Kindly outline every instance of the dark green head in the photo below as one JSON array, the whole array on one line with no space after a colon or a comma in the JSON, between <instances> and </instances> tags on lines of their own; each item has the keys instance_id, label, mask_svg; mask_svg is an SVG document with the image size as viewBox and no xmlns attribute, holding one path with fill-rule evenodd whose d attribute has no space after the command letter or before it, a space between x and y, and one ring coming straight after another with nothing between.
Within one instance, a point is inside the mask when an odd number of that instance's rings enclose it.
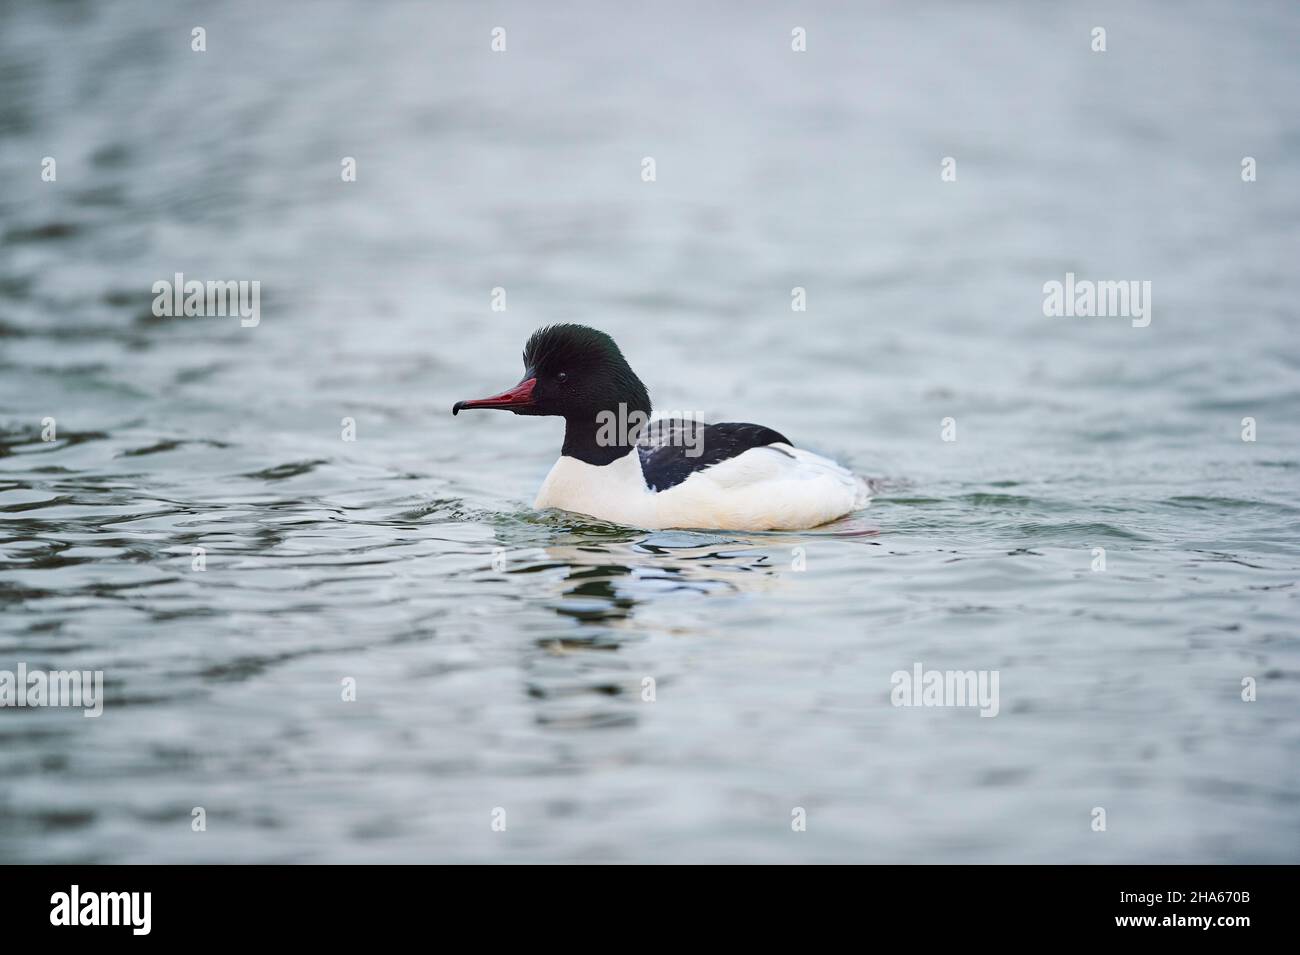
<instances>
[{"instance_id":1,"label":"dark green head","mask_svg":"<svg viewBox=\"0 0 1300 955\"><path fill-rule=\"evenodd\" d=\"M514 388L488 398L457 402L452 409L454 415L462 409L495 408L525 415L557 415L566 419L565 453L600 464L626 451L630 444L621 440L617 445L593 452L600 414L607 411L623 420L634 411L648 417L652 407L647 389L628 364L612 337L598 330L577 324L558 324L538 329L529 339L523 352L524 377Z\"/></svg>"}]
</instances>

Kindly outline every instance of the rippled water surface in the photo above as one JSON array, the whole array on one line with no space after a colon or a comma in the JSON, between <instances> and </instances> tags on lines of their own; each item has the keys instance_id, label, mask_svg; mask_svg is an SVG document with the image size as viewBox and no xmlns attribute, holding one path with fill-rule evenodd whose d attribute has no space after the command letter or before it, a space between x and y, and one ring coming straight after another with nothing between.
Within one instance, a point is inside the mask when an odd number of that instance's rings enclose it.
<instances>
[{"instance_id":1,"label":"rippled water surface","mask_svg":"<svg viewBox=\"0 0 1300 955\"><path fill-rule=\"evenodd\" d=\"M1300 613L1300 350L1297 346L1300 20L1294 4L1157 6L933 5L875 6L491 4L192 5L60 3L0 6L0 668L103 669L105 712L0 708L0 861L1296 861L1300 848ZM558 420L448 414L452 402L513 385L528 332L564 319L613 333L661 406L770 425L882 482L872 507L846 522L801 534L645 532L529 508L561 441ZM1152 322L1043 317L1042 285L1067 273L1153 282ZM1000 672L1000 713L892 707L890 676L915 665ZM151 285L174 276L262 282L261 320L153 317ZM1107 53L1088 49L1094 25L1108 28ZM789 50L794 25L808 30L807 53ZM1241 182L1241 157L1257 159L1258 181ZM208 52L190 51L190 28L202 24ZM506 53L488 48L495 25L508 29ZM957 182L939 180L942 157L957 159ZM340 181L343 156L357 158L357 182ZM792 287L807 289L807 312L791 312ZM57 181L40 181L44 156L57 159Z\"/></svg>"}]
</instances>

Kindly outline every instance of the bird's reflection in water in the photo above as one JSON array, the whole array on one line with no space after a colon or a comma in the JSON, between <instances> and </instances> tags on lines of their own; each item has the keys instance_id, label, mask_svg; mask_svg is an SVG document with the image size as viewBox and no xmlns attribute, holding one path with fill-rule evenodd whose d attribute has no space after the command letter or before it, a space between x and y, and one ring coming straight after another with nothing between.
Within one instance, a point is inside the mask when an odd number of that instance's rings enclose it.
<instances>
[{"instance_id":1,"label":"bird's reflection in water","mask_svg":"<svg viewBox=\"0 0 1300 955\"><path fill-rule=\"evenodd\" d=\"M554 611L568 620L606 627L634 622L637 607L665 599L693 595L701 597L755 593L780 587L783 574L792 567L791 557L817 540L875 536L879 530L856 519L832 524L826 529L797 533L730 533L690 531L639 531L602 526L601 536L577 535L574 543L550 541L539 548L547 557L514 569L516 573L552 572L563 567L565 576L555 579ZM578 633L556 639L590 646L590 635Z\"/></svg>"},{"instance_id":2,"label":"bird's reflection in water","mask_svg":"<svg viewBox=\"0 0 1300 955\"><path fill-rule=\"evenodd\" d=\"M735 539L706 541L654 534L641 541L624 545L593 547L553 545L545 548L550 559L568 567L555 608L557 613L585 623L605 623L631 620L638 605L668 596L711 595L751 592L776 585L778 576L772 555L750 542Z\"/></svg>"},{"instance_id":3,"label":"bird's reflection in water","mask_svg":"<svg viewBox=\"0 0 1300 955\"><path fill-rule=\"evenodd\" d=\"M563 576L554 579L553 610L565 623L535 641L523 664L526 694L535 705L537 723L556 729L631 727L643 716L641 705L675 676L674 665L666 663L652 646L655 635L681 635L681 628L672 625L676 605L694 619L706 613L699 601L780 586L780 575L772 553L754 541L703 534L642 532L641 537L619 542L552 544L543 547L547 569L564 568ZM651 608L665 611L650 620L637 618Z\"/></svg>"},{"instance_id":4,"label":"bird's reflection in water","mask_svg":"<svg viewBox=\"0 0 1300 955\"><path fill-rule=\"evenodd\" d=\"M719 600L741 599L790 587L789 574L799 549L828 538L873 538L879 530L858 517L800 533L715 532L679 530L647 531L602 524L573 524L571 516L527 516L499 532L499 540L528 548L529 560L510 559L508 574L526 577L529 604L543 603L557 615L525 644L520 662L525 690L538 723L558 730L633 726L645 716L644 704L659 690L670 685L697 654L665 649L661 639L705 639L712 633Z\"/></svg>"}]
</instances>

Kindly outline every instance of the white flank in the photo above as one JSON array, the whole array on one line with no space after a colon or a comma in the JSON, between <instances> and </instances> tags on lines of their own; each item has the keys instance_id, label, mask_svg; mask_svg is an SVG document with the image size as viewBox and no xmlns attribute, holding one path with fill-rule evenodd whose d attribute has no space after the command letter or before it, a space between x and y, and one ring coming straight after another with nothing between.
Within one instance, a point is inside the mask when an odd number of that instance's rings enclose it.
<instances>
[{"instance_id":1,"label":"white flank","mask_svg":"<svg viewBox=\"0 0 1300 955\"><path fill-rule=\"evenodd\" d=\"M690 528L732 530L801 530L827 523L866 505L870 496L865 481L829 459L782 443L748 450L737 456L690 475L685 481L662 492L652 492L646 485L637 450L606 466L595 466L567 456L559 458L544 482L534 503L535 508L557 508L620 524L646 528Z\"/></svg>"}]
</instances>

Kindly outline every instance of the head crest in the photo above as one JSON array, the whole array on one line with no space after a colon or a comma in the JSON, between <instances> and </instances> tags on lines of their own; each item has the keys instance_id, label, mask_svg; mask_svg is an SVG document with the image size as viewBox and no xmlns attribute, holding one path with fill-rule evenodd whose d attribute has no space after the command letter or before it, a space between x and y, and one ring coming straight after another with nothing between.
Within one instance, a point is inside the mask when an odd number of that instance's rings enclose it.
<instances>
[{"instance_id":1,"label":"head crest","mask_svg":"<svg viewBox=\"0 0 1300 955\"><path fill-rule=\"evenodd\" d=\"M543 372L550 370L562 370L562 366L568 365L576 367L604 360L624 361L619 348L610 336L598 330L578 324L556 324L536 330L526 344L523 355L524 366Z\"/></svg>"}]
</instances>

